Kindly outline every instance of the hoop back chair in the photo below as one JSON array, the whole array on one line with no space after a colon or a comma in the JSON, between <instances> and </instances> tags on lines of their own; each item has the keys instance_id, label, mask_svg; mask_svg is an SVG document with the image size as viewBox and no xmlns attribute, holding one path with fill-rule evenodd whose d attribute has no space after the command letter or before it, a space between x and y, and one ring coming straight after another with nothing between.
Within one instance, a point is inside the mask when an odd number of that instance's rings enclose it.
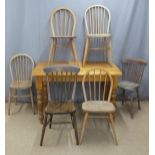
<instances>
[{"instance_id":1,"label":"hoop back chair","mask_svg":"<svg viewBox=\"0 0 155 155\"><path fill-rule=\"evenodd\" d=\"M61 47L65 48L70 47L71 49L72 54L75 62L77 62L78 61L77 54L74 41L75 40L75 36L76 20L75 15L72 10L69 9L64 7L65 8L60 8L55 10L52 14L50 20L51 25L52 37L51 36L52 41L50 49L49 62L53 62L55 58L56 50L57 47Z\"/></svg>"},{"instance_id":2,"label":"hoop back chair","mask_svg":"<svg viewBox=\"0 0 155 155\"><path fill-rule=\"evenodd\" d=\"M14 99L16 104L16 99L19 97L30 97L32 106L32 110L34 114L35 113L33 97L32 92L32 77L31 72L32 74L32 70L34 67L34 62L31 56L24 54L20 53L15 55L10 59L10 67L11 79L12 81L10 87L9 93L9 97L8 102L9 102L8 111L8 115L10 115L10 111L11 103L12 99ZM19 90L25 90L23 89L27 89L29 90L29 94L27 95L21 95L19 96L17 92Z\"/></svg>"},{"instance_id":3,"label":"hoop back chair","mask_svg":"<svg viewBox=\"0 0 155 155\"><path fill-rule=\"evenodd\" d=\"M126 91L135 91L136 89L138 103L138 107L139 111L141 109L140 104L139 89L141 82L144 70L144 69L147 64L144 60L140 59L126 59L122 61L122 79L119 83L118 85L120 89L121 88L123 92L122 104L124 104L125 96ZM133 114L131 110L131 116L133 119Z\"/></svg>"},{"instance_id":4,"label":"hoop back chair","mask_svg":"<svg viewBox=\"0 0 155 155\"><path fill-rule=\"evenodd\" d=\"M92 69L87 72L83 78L82 85L84 97L84 102L82 105L82 109L84 113L84 117L82 127L80 139L80 144L82 141L83 137L87 121L89 114L103 114L106 119L108 120L108 125L109 123L111 127L114 140L115 143L118 144L115 131L113 116L113 114L115 111L115 106L110 102L112 93L113 85L113 81L111 75L103 69L99 69L95 68L97 69ZM87 87L87 91L86 89Z\"/></svg>"},{"instance_id":5,"label":"hoop back chair","mask_svg":"<svg viewBox=\"0 0 155 155\"><path fill-rule=\"evenodd\" d=\"M85 18L86 36L86 41L83 60L83 66L86 62L86 58L87 60L89 50L98 51L103 51L103 54L105 61L111 61L111 37L110 33L111 15L109 9L104 6L100 5L94 5L90 7L85 11Z\"/></svg>"},{"instance_id":6,"label":"hoop back chair","mask_svg":"<svg viewBox=\"0 0 155 155\"><path fill-rule=\"evenodd\" d=\"M42 146L43 141L46 127L49 123L49 127L51 128L53 115L59 115L70 114L73 127L75 132L76 142L77 146L79 144L78 137L77 126L75 113L76 111L76 109L74 105L74 99L75 91L76 87L77 75L80 69L79 68L75 66L63 65L54 65L45 68L44 71L46 74L48 91L48 95L49 101L45 109L45 117L43 126L42 131L40 146ZM60 123L64 123L66 122L62 122ZM49 118L47 117L50 116Z\"/></svg>"}]
</instances>

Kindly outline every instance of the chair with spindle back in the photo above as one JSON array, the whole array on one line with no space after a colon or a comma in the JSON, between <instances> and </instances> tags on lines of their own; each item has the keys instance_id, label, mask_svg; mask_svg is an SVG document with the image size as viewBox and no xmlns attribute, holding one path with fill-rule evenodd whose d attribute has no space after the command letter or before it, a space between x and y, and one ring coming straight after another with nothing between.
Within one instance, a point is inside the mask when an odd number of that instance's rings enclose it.
<instances>
[{"instance_id":1,"label":"chair with spindle back","mask_svg":"<svg viewBox=\"0 0 155 155\"><path fill-rule=\"evenodd\" d=\"M80 69L79 68L79 67L67 65L54 65L45 68L44 71L46 74L47 86L48 92L48 96L49 100L47 105L45 109L45 116L42 131L40 146L42 146L43 141L46 127L49 123L49 127L51 128L51 125L55 122L52 122L53 115L61 115L70 114L71 118L71 122L66 122L68 123L72 123L73 128L74 128L76 140L76 144L79 145L77 127L76 118L75 114L76 110L74 103L74 98L76 87L77 75ZM56 122L59 123L67 123L65 122ZM49 118L47 117L50 116Z\"/></svg>"},{"instance_id":2,"label":"chair with spindle back","mask_svg":"<svg viewBox=\"0 0 155 155\"><path fill-rule=\"evenodd\" d=\"M139 89L141 82L145 66L147 65L147 62L143 61L145 60L139 59L126 59L122 61L122 79L119 83L118 85L122 90L123 91L122 104L124 104L125 96L126 91L132 92L136 90L138 103L138 107L139 111L141 109L140 104ZM130 115L131 113L131 118L133 118L133 112L131 108Z\"/></svg>"},{"instance_id":3,"label":"chair with spindle back","mask_svg":"<svg viewBox=\"0 0 155 155\"><path fill-rule=\"evenodd\" d=\"M52 35L51 40L52 38L51 48L50 46L49 62L53 62L55 60L56 48L59 47L70 47L71 49L72 54L75 62L77 63L78 61L77 53L76 51L75 44L74 42L76 37L75 37L76 19L75 15L73 11L69 9L64 7L65 8L60 8L55 10L52 14L50 19Z\"/></svg>"},{"instance_id":4,"label":"chair with spindle back","mask_svg":"<svg viewBox=\"0 0 155 155\"><path fill-rule=\"evenodd\" d=\"M24 53L20 53L15 55L10 59L10 65L11 81L12 79L9 92L9 96L8 103L9 101L8 111L8 115L10 115L10 110L12 99L14 99L16 103L16 99L20 97L30 97L32 106L32 110L35 115L35 113L34 104L32 92L32 70L34 67L34 62L31 56L28 55ZM28 95L18 95L18 90L28 90Z\"/></svg>"},{"instance_id":5,"label":"chair with spindle back","mask_svg":"<svg viewBox=\"0 0 155 155\"><path fill-rule=\"evenodd\" d=\"M86 9L85 14L85 18L86 36L86 40L84 52L83 59L83 66L86 62L86 60L88 56L88 54L90 50L95 51L103 51L103 58L105 62L112 62L111 43L110 25L111 23L111 15L109 9L104 6L100 5L94 5Z\"/></svg>"},{"instance_id":6,"label":"chair with spindle back","mask_svg":"<svg viewBox=\"0 0 155 155\"><path fill-rule=\"evenodd\" d=\"M112 133L114 140L115 143L118 144L115 131L114 123L113 114L115 111L115 106L110 102L112 93L113 85L113 81L111 75L103 69L95 68L97 69L92 69L87 72L83 78L82 83L84 98L84 102L82 105L82 109L84 113L84 117L81 131L80 140L80 144L82 141L83 137L87 121L89 115L90 118L92 113L94 115L97 115L96 118L99 118L100 116L107 119L110 126L112 130ZM95 119L95 116L91 116L94 117Z\"/></svg>"}]
</instances>

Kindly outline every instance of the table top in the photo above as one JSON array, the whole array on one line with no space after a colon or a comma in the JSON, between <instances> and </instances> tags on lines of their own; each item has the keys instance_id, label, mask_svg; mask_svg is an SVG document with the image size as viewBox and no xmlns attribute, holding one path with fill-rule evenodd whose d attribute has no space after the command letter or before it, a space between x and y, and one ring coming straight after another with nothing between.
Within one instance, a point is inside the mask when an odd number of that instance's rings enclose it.
<instances>
[{"instance_id":1,"label":"table top","mask_svg":"<svg viewBox=\"0 0 155 155\"><path fill-rule=\"evenodd\" d=\"M84 76L86 72L90 69L95 68L103 68L106 70L104 71L108 71L112 76L121 76L122 74L121 70L114 64L104 63L95 62L91 63L88 63L83 66L82 65L80 61L78 64L78 65L80 68L80 73L79 71L78 76ZM32 71L32 76L34 77L45 76L45 74L43 70L46 66L50 66L49 65L47 61L45 62L39 62ZM64 62L53 62L55 63L50 63L50 65L60 64L64 64ZM75 62L70 62L66 64L72 65L75 65Z\"/></svg>"}]
</instances>

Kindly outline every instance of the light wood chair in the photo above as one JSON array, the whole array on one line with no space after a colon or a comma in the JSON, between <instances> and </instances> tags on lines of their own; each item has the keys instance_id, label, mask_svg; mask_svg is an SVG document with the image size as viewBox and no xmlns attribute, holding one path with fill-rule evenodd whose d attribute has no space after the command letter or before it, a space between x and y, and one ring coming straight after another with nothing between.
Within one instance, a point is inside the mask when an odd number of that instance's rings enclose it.
<instances>
[{"instance_id":1,"label":"light wood chair","mask_svg":"<svg viewBox=\"0 0 155 155\"><path fill-rule=\"evenodd\" d=\"M91 119L91 117L98 118L102 117L107 119L108 120L108 124L110 125L112 130L112 134L114 139L115 144L118 144L115 131L113 114L115 111L115 106L110 102L113 86L113 81L111 75L103 69L96 69L98 68L89 70L83 78L82 84L84 97L84 102L82 105L82 109L84 113L84 117L81 131L80 140L80 144L82 141L83 137L87 122L88 118L88 115ZM98 116L94 116L94 114L97 115ZM92 115L93 113L93 116L90 115Z\"/></svg>"},{"instance_id":2,"label":"light wood chair","mask_svg":"<svg viewBox=\"0 0 155 155\"><path fill-rule=\"evenodd\" d=\"M122 79L118 84L119 88L122 89L123 95L122 100L122 104L124 104L126 91L131 92L136 91L138 103L138 109L140 110L141 108L140 103L139 90L143 74L144 70L145 66L146 68L147 62L142 59L124 59L122 62ZM131 117L132 119L133 117L133 110L131 105L130 111ZM132 97L129 99L132 100ZM132 104L132 102L130 103Z\"/></svg>"},{"instance_id":3,"label":"light wood chair","mask_svg":"<svg viewBox=\"0 0 155 155\"><path fill-rule=\"evenodd\" d=\"M111 38L110 29L111 19L111 15L109 9L104 6L100 5L94 5L86 9L85 14L85 19L86 35L86 39L84 51L83 60L83 65L85 65L88 54L91 51L102 51L103 53L103 61L111 63L112 61L112 55Z\"/></svg>"},{"instance_id":4,"label":"light wood chair","mask_svg":"<svg viewBox=\"0 0 155 155\"><path fill-rule=\"evenodd\" d=\"M10 109L12 100L13 98L16 104L16 100L20 97L30 97L32 106L32 110L35 115L35 113L34 104L32 90L32 77L31 72L32 74L32 70L34 67L34 62L31 56L28 55L24 53L20 53L15 55L10 59L10 65L11 81L12 79L9 92L9 96L8 103L9 103L8 110L8 115L10 115ZM26 95L18 95L18 91L20 90L28 90L28 94Z\"/></svg>"},{"instance_id":5,"label":"light wood chair","mask_svg":"<svg viewBox=\"0 0 155 155\"><path fill-rule=\"evenodd\" d=\"M78 135L77 128L76 118L75 114L76 110L74 103L74 99L76 87L77 75L80 69L79 68L75 66L63 65L55 65L47 67L44 70L46 74L46 76L48 91L49 100L47 105L45 109L45 117L43 125L41 138L40 145L41 147L43 142L46 127L49 123L49 127L51 128L51 125L55 123L51 121L54 115L64 115L69 114L71 117L71 122L54 122L57 123L72 123L73 128L74 128L76 140L76 144L79 145Z\"/></svg>"},{"instance_id":6,"label":"light wood chair","mask_svg":"<svg viewBox=\"0 0 155 155\"><path fill-rule=\"evenodd\" d=\"M65 48L66 50L69 46L71 49L71 51L75 62L77 63L78 61L77 52L75 46L75 42L74 42L76 37L75 37L76 19L75 15L72 10L69 9L64 7L65 8L60 8L55 10L52 14L50 19L51 25L52 36L51 38L52 40L50 50L49 58L49 62L53 62L55 60L55 56L57 47Z\"/></svg>"}]
</instances>

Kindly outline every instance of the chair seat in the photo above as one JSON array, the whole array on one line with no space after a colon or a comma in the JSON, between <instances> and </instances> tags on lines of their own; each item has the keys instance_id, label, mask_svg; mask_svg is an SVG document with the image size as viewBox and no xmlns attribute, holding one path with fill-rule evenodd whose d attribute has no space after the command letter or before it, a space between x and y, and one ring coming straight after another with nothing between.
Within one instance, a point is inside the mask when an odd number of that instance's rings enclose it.
<instances>
[{"instance_id":1,"label":"chair seat","mask_svg":"<svg viewBox=\"0 0 155 155\"><path fill-rule=\"evenodd\" d=\"M82 107L83 111L90 112L114 112L115 111L115 107L111 102L105 101L86 101L88 102L84 102L82 105Z\"/></svg>"},{"instance_id":2,"label":"chair seat","mask_svg":"<svg viewBox=\"0 0 155 155\"><path fill-rule=\"evenodd\" d=\"M74 103L68 102L70 103L63 103L49 102L45 109L45 112L48 113L56 114L71 113L76 111L76 109Z\"/></svg>"},{"instance_id":3,"label":"chair seat","mask_svg":"<svg viewBox=\"0 0 155 155\"><path fill-rule=\"evenodd\" d=\"M127 81L123 81L119 82L118 86L123 89L127 90L131 90L131 91L140 86L139 85L139 84L133 82Z\"/></svg>"},{"instance_id":4,"label":"chair seat","mask_svg":"<svg viewBox=\"0 0 155 155\"><path fill-rule=\"evenodd\" d=\"M32 87L32 82L30 81L23 81L17 82L19 81L13 81L10 86L10 88L19 89L27 89Z\"/></svg>"}]
</instances>

